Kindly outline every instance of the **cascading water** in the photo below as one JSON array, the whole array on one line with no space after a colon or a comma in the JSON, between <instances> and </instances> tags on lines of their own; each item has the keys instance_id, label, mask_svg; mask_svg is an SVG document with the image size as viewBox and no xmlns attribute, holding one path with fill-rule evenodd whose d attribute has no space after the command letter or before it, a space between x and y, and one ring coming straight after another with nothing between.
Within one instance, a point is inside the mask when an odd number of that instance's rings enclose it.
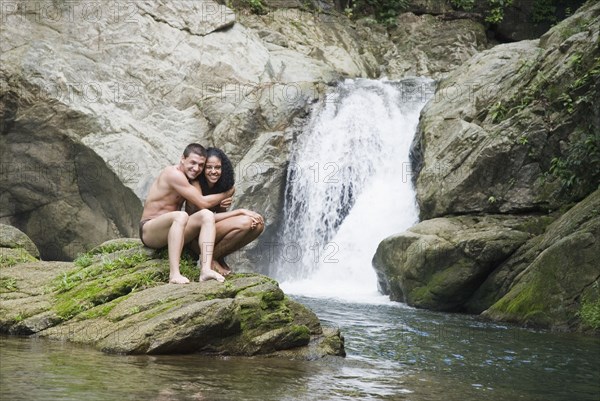
<instances>
[{"instance_id":1,"label":"cascading water","mask_svg":"<svg viewBox=\"0 0 600 401\"><path fill-rule=\"evenodd\" d=\"M371 260L380 241L388 236L406 229L417 221L417 211L410 173L409 150L417 125L420 111L434 91L434 81L426 79L416 78L399 81L349 80L339 84L314 111L310 122L299 137L292 154L288 171L284 217L283 247L273 273L286 293L316 297L326 297L365 302L383 299L378 292L376 275L371 265Z\"/></svg>"}]
</instances>

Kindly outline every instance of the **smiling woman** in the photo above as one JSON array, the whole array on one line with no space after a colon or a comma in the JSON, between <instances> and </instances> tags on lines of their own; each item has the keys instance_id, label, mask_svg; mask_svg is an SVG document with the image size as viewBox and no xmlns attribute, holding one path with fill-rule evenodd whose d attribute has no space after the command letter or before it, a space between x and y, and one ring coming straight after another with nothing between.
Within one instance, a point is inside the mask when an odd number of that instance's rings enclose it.
<instances>
[{"instance_id":1,"label":"smiling woman","mask_svg":"<svg viewBox=\"0 0 600 401\"><path fill-rule=\"evenodd\" d=\"M225 256L230 254L248 244L258 237L264 231L264 220L261 214L245 209L228 210L232 203L232 198L228 197L217 205L208 209L215 212L216 233L213 257L214 258L213 269L223 275L231 274L231 269L225 261ZM224 193L232 190L235 182L234 170L231 162L225 153L220 149L212 147L207 149L207 156L204 171L198 178L197 182L204 196ZM199 210L186 202L186 210L189 214L194 215Z\"/></svg>"},{"instance_id":2,"label":"smiling woman","mask_svg":"<svg viewBox=\"0 0 600 401\"><path fill-rule=\"evenodd\" d=\"M207 154L206 162L204 172L199 178L199 182L202 190L202 193L206 195L224 192L232 188L235 183L235 176L233 167L231 162L225 153L219 148L210 147L206 150Z\"/></svg>"}]
</instances>

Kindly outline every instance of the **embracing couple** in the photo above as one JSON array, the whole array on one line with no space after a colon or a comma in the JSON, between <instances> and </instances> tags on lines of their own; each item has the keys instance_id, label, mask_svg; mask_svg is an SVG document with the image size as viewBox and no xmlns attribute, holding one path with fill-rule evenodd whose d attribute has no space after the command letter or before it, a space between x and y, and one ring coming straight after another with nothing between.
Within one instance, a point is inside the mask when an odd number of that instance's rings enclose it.
<instances>
[{"instance_id":1,"label":"embracing couple","mask_svg":"<svg viewBox=\"0 0 600 401\"><path fill-rule=\"evenodd\" d=\"M168 246L170 273L170 282L180 284L189 283L189 279L181 275L179 265L184 244L188 244L199 253L200 281L215 280L222 282L231 271L225 262L224 257L249 243L260 235L264 229L264 220L260 214L245 209L227 210L231 205L234 192L234 172L230 161L220 149L214 148L205 149L201 144L193 143L186 147L178 164L164 168L149 190L140 223L139 236L145 246L156 249ZM181 210L185 201L186 211Z\"/></svg>"}]
</instances>

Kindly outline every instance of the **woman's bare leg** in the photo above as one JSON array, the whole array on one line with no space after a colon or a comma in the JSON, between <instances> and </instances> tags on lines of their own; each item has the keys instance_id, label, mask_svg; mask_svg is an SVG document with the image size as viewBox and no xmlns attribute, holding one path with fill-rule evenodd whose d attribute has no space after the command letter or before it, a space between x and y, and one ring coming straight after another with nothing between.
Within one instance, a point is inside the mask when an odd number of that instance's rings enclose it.
<instances>
[{"instance_id":1,"label":"woman's bare leg","mask_svg":"<svg viewBox=\"0 0 600 401\"><path fill-rule=\"evenodd\" d=\"M214 215L211 211L204 209L193 214L189 217L184 234L186 243L198 237L198 245L200 252L200 258L198 262L200 269L200 281L207 281L213 279L223 283L224 277L220 274L212 270L213 260L213 250L215 242L216 229L215 226Z\"/></svg>"},{"instance_id":2,"label":"woman's bare leg","mask_svg":"<svg viewBox=\"0 0 600 401\"><path fill-rule=\"evenodd\" d=\"M258 237L264 229L264 225L261 224L257 225L253 224L252 219L248 216L235 216L219 221L216 225L216 238L215 236L216 245L214 249L213 257L218 263L217 268L221 268L220 273L225 275L232 272L224 261L224 257L232 253L248 244Z\"/></svg>"}]
</instances>

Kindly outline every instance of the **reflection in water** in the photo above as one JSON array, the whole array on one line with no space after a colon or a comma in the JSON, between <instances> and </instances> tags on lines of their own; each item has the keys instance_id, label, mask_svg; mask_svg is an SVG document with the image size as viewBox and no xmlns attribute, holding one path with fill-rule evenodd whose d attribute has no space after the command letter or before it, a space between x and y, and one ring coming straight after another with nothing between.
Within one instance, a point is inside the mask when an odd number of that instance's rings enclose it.
<instances>
[{"instance_id":1,"label":"reflection in water","mask_svg":"<svg viewBox=\"0 0 600 401\"><path fill-rule=\"evenodd\" d=\"M598 400L600 389L600 339L538 332L481 321L469 316L441 314L408 308L400 304L374 305L345 303L321 299L301 298L297 300L312 308L326 324L339 326L346 337L348 358L327 358L317 361L301 361L261 358L208 357L196 355L164 356L135 356L105 355L91 348L33 338L0 337L0 400L178 400L382 400L447 401L484 400L501 401L522 399L543 401L574 400Z\"/></svg>"}]
</instances>

